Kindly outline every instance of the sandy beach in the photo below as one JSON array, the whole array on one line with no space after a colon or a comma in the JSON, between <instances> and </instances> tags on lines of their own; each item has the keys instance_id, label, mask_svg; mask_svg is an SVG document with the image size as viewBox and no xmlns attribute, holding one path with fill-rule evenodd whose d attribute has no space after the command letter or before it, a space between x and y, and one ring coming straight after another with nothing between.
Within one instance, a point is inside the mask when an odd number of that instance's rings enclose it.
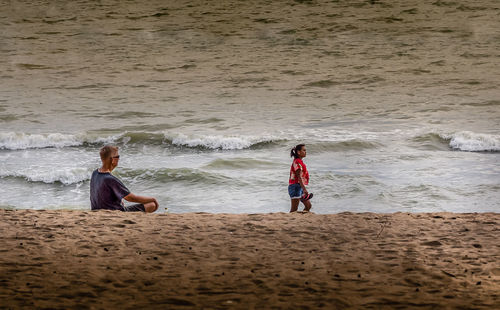
<instances>
[{"instance_id":1,"label":"sandy beach","mask_svg":"<svg viewBox=\"0 0 500 310\"><path fill-rule=\"evenodd\" d=\"M389 309L398 308L441 309L446 308L469 309L492 309L500 307L500 247L498 243L500 213L461 214L453 213L409 214L344 213L331 215L275 213L268 214L129 214L120 212L0 210L0 229L3 235L0 241L0 309L34 308L69 309L304 309Z\"/></svg>"}]
</instances>

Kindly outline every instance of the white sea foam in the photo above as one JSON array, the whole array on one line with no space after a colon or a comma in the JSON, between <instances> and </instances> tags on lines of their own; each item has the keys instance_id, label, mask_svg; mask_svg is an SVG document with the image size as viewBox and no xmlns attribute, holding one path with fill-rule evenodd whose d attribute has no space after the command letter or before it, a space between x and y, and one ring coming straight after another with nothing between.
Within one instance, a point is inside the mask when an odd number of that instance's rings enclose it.
<instances>
[{"instance_id":1,"label":"white sea foam","mask_svg":"<svg viewBox=\"0 0 500 310\"><path fill-rule=\"evenodd\" d=\"M232 136L212 135L208 135L204 136L200 135L191 135L179 134L173 135L165 134L165 137L174 145L191 147L192 148L200 147L210 149L236 150L245 149L260 143L272 142L278 140L278 138L270 136L257 137L253 136L240 136L236 135Z\"/></svg>"},{"instance_id":2,"label":"white sea foam","mask_svg":"<svg viewBox=\"0 0 500 310\"><path fill-rule=\"evenodd\" d=\"M462 131L457 133L449 134L442 134L440 135L443 139L450 140L449 144L452 148L464 151L476 152L487 151L497 152L500 151L500 135L483 134L466 131Z\"/></svg>"},{"instance_id":3,"label":"white sea foam","mask_svg":"<svg viewBox=\"0 0 500 310\"><path fill-rule=\"evenodd\" d=\"M45 183L50 184L58 182L67 185L75 184L83 182L90 179L92 171L91 169L81 168L74 168L70 169L58 170L59 169L51 170L46 169L42 170L26 169L13 171L5 170L0 171L0 178L14 177L18 178L22 178L31 182L41 182Z\"/></svg>"},{"instance_id":4,"label":"white sea foam","mask_svg":"<svg viewBox=\"0 0 500 310\"><path fill-rule=\"evenodd\" d=\"M334 131L313 129L300 132L284 132L280 131L272 134L259 136L245 135L188 135L180 133L175 134L165 133L165 138L170 141L174 145L194 148L198 147L210 149L235 150L250 148L260 144L272 143L288 141L293 144L296 143L306 142L311 143L339 142L366 141L369 143L372 141L376 141L379 136L369 132L353 133L346 131Z\"/></svg>"},{"instance_id":5,"label":"white sea foam","mask_svg":"<svg viewBox=\"0 0 500 310\"><path fill-rule=\"evenodd\" d=\"M0 133L0 149L20 150L22 149L41 148L54 147L58 148L70 146L78 146L83 144L85 140L82 136L80 136L69 134L56 133L44 134L32 134L9 132Z\"/></svg>"},{"instance_id":6,"label":"white sea foam","mask_svg":"<svg viewBox=\"0 0 500 310\"><path fill-rule=\"evenodd\" d=\"M125 137L125 133L103 137L94 137L85 133L77 134L49 133L34 134L14 132L0 132L0 149L16 150L20 150L44 148L60 148L76 146L80 146L86 143L97 143L102 144L114 142Z\"/></svg>"}]
</instances>

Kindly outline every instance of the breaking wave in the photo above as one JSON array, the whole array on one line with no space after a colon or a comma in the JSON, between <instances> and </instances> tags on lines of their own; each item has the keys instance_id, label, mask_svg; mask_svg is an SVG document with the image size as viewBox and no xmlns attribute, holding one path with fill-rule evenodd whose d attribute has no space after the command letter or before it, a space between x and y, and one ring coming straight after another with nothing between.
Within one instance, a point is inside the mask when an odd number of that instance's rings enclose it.
<instances>
[{"instance_id":1,"label":"breaking wave","mask_svg":"<svg viewBox=\"0 0 500 310\"><path fill-rule=\"evenodd\" d=\"M426 134L418 136L413 138L412 141L417 143L418 144L418 148L425 150L434 151L449 151L450 149L449 142L450 141L440 136L442 135L435 133L428 133L430 134Z\"/></svg>"},{"instance_id":2,"label":"breaking wave","mask_svg":"<svg viewBox=\"0 0 500 310\"><path fill-rule=\"evenodd\" d=\"M227 150L236 150L261 147L281 141L279 138L268 136L259 137L255 136L231 135L232 136L212 135L197 135L173 134L153 132L126 132L106 135L86 134L64 134L60 133L34 134L9 132L5 133L0 133L0 149L15 150L19 150L45 148L59 148L89 145L100 145L108 143L115 143L125 145L159 145L206 149L214 150L218 149Z\"/></svg>"},{"instance_id":3,"label":"breaking wave","mask_svg":"<svg viewBox=\"0 0 500 310\"><path fill-rule=\"evenodd\" d=\"M466 131L462 131L449 135L444 134L440 135L442 138L449 141L449 145L451 148L463 151L476 152L500 152L500 135L483 134Z\"/></svg>"},{"instance_id":4,"label":"breaking wave","mask_svg":"<svg viewBox=\"0 0 500 310\"><path fill-rule=\"evenodd\" d=\"M270 136L257 137L253 136L240 136L236 135L232 136L212 135L201 136L194 135L190 136L182 134L175 135L165 135L172 145L194 148L232 150L237 150L260 147L284 141L283 139Z\"/></svg>"},{"instance_id":5,"label":"breaking wave","mask_svg":"<svg viewBox=\"0 0 500 310\"><path fill-rule=\"evenodd\" d=\"M58 148L82 145L85 141L85 137L69 134L56 133L46 134L32 134L9 132L4 133L0 133L0 149L19 150L37 148L46 148L53 147Z\"/></svg>"},{"instance_id":6,"label":"breaking wave","mask_svg":"<svg viewBox=\"0 0 500 310\"><path fill-rule=\"evenodd\" d=\"M180 133L174 134L166 132L127 132L112 134L83 133L79 134L47 133L34 134L10 132L0 133L0 149L13 150L19 150L45 148L57 148L99 145L110 143L122 145L151 145L208 150L231 150L256 149L275 145L291 141L280 136L266 135L259 136L241 135L188 135ZM451 134L430 133L414 137L413 141L419 143L420 147L431 150L445 150L451 148L457 150L475 152L500 152L500 135L485 134L463 131ZM301 140L309 140L308 144L313 152L344 151L357 151L377 148L384 145L370 137L345 139L343 135L328 137L317 137L313 136ZM330 141L340 139L340 141Z\"/></svg>"},{"instance_id":7,"label":"breaking wave","mask_svg":"<svg viewBox=\"0 0 500 310\"><path fill-rule=\"evenodd\" d=\"M414 138L413 141L420 143L422 147L431 150L449 150L450 148L456 150L472 152L500 152L500 136L496 135L476 133L468 131L455 132L457 133L447 134L431 133L419 136Z\"/></svg>"},{"instance_id":8,"label":"breaking wave","mask_svg":"<svg viewBox=\"0 0 500 310\"><path fill-rule=\"evenodd\" d=\"M72 168L74 169L62 170L35 170L31 169L29 170L7 171L0 171L0 178L19 178L24 179L30 182L40 182L49 184L58 183L65 185L77 184L89 180L91 176L92 170L84 168Z\"/></svg>"},{"instance_id":9,"label":"breaking wave","mask_svg":"<svg viewBox=\"0 0 500 310\"><path fill-rule=\"evenodd\" d=\"M211 172L206 172L198 169L184 168L142 169L131 169L123 168L113 172L113 175L128 182L145 181L155 183L171 183L180 182L189 184L193 183L214 184L231 184L235 182L232 178L224 175ZM59 183L65 185L72 185L90 181L92 173L95 168L73 168L64 170L49 170L45 169L41 170L0 171L0 178L12 178L23 179L29 182L39 182L49 184L54 184Z\"/></svg>"}]
</instances>

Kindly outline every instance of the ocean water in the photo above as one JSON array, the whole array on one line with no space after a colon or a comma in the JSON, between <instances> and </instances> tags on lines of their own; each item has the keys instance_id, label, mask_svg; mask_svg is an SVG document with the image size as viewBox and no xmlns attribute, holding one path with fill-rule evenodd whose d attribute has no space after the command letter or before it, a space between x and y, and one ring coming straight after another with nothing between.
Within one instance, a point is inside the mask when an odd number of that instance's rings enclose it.
<instances>
[{"instance_id":1,"label":"ocean water","mask_svg":"<svg viewBox=\"0 0 500 310\"><path fill-rule=\"evenodd\" d=\"M309 190L314 193L313 210L318 213L357 212L500 212L500 2L496 0L476 1L314 1L32 1L0 1L0 206L4 208L55 209L90 209L89 182L91 172L100 166L98 151L106 143L120 146L120 165L114 172L134 193L157 197L161 212L198 212L231 213L288 212L290 203L287 191L291 147L299 143L307 144L308 154L305 160L311 175Z\"/></svg>"}]
</instances>

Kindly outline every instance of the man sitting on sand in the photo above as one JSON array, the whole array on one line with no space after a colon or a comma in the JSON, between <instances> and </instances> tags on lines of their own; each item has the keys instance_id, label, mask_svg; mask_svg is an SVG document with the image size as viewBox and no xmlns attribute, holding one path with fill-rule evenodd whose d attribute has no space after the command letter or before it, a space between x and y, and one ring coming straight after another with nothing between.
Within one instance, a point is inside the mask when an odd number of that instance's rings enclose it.
<instances>
[{"instance_id":1,"label":"man sitting on sand","mask_svg":"<svg viewBox=\"0 0 500 310\"><path fill-rule=\"evenodd\" d=\"M96 210L100 209L115 210L134 212L140 211L150 213L154 212L158 209L159 205L155 198L136 195L130 192L126 186L117 178L110 173L118 164L120 156L118 152L118 147L106 145L100 149L100 155L102 163L102 167L93 172L90 183L90 191L91 209ZM126 206L123 203L123 199L137 204Z\"/></svg>"}]
</instances>

